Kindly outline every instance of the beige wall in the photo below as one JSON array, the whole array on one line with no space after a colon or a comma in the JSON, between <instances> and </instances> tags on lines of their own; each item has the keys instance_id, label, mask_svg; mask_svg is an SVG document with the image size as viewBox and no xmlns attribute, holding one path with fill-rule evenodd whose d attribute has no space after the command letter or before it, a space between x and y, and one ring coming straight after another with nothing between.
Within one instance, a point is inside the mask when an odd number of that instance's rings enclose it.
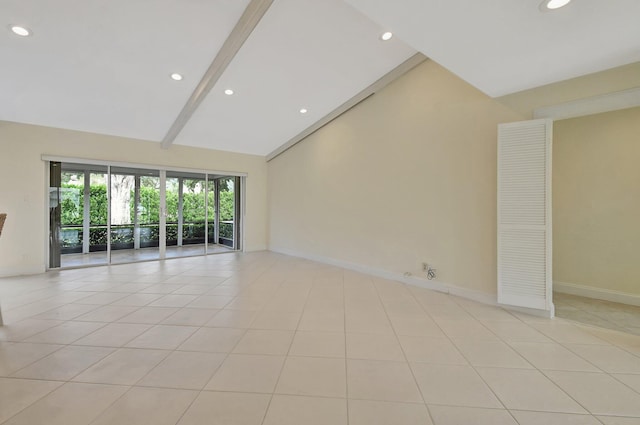
<instances>
[{"instance_id":1,"label":"beige wall","mask_svg":"<svg viewBox=\"0 0 640 425\"><path fill-rule=\"evenodd\" d=\"M553 174L553 269L554 281L586 286L592 288L617 291L640 295L640 180L640 107L561 121L554 123Z\"/></svg>"},{"instance_id":2,"label":"beige wall","mask_svg":"<svg viewBox=\"0 0 640 425\"><path fill-rule=\"evenodd\" d=\"M491 294L496 293L496 143L498 123L520 120L521 116L488 97L433 62L427 61L269 163L270 248L309 257L330 259L399 274L407 272L421 276L420 264L425 261L434 264L441 282Z\"/></svg>"},{"instance_id":3,"label":"beige wall","mask_svg":"<svg viewBox=\"0 0 640 425\"><path fill-rule=\"evenodd\" d=\"M245 230L246 250L263 250L267 245L266 163L263 157L225 152L177 146L163 151L158 143L6 122L0 122L0 212L7 212L9 216L0 240L0 276L27 273L35 273L45 270L45 219L48 213L45 208L45 163L40 159L43 154L71 157L199 169L247 173Z\"/></svg>"}]
</instances>

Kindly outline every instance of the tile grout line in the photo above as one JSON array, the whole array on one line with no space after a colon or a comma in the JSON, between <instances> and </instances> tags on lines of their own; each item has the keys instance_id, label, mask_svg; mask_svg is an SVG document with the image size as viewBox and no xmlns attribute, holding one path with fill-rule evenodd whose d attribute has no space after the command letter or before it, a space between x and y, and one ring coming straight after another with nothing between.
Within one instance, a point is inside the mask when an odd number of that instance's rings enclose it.
<instances>
[{"instance_id":1,"label":"tile grout line","mask_svg":"<svg viewBox=\"0 0 640 425\"><path fill-rule=\"evenodd\" d=\"M400 349L402 351L405 362L413 378L414 383L419 392L428 415L432 423L432 424L436 424L435 423L431 410L427 404L422 389L421 389L417 379L406 354L406 352L400 341L399 337L391 319L390 318L387 308L382 298L375 282L373 279L372 284L384 311L387 318L393 330L394 335ZM412 300L413 298L420 306L420 304L411 293ZM403 290L407 289L403 286Z\"/></svg>"},{"instance_id":2,"label":"tile grout line","mask_svg":"<svg viewBox=\"0 0 640 425\"><path fill-rule=\"evenodd\" d=\"M166 354L153 368L132 385L124 385L129 387L125 392L112 403L103 410L93 419L91 423L95 422L104 412L134 388L141 387L136 385L153 370L154 370L169 356L177 350L160 350L144 347L126 347L126 344L132 341L142 334L154 327L159 325L159 323L154 324L146 324L150 327L138 335L133 337L125 344L119 347L100 347L103 348L113 348L112 352L103 358L96 361L82 370L66 381L55 381L63 383L60 386L67 384L84 383L79 381L71 381L76 377L96 364L120 350L124 348L130 349L141 350L147 349L157 351L170 351L170 353ZM101 323L104 325L86 335L82 336L68 344L67 344L46 356L20 369L13 373L16 373L25 368L47 357L64 348L72 346L79 346L84 347L81 345L73 345L73 343L102 329L110 324L119 323L115 321ZM108 384L92 382L86 382L85 384L111 385L122 386L117 384ZM98 305L96 309L92 310L92 312L100 308L111 305L112 303L107 304ZM73 319L62 322L62 324L73 321ZM162 387L144 387L147 388L154 388L163 389ZM81 313L77 318L87 313ZM99 293L109 293L111 292L106 291L105 291ZM66 305L70 305L74 302L63 304ZM85 323L97 323L95 322L82 322ZM139 310L141 308L137 308L134 312ZM87 297L85 297L78 299L81 300ZM35 402L28 405L32 406ZM139 293L138 292L130 293L132 294ZM191 403L185 411L190 407ZM192 402L195 401L196 396ZM87 347L93 347L92 345ZM118 300L112 301L117 302ZM38 334L37 332L34 336Z\"/></svg>"},{"instance_id":3,"label":"tile grout line","mask_svg":"<svg viewBox=\"0 0 640 425\"><path fill-rule=\"evenodd\" d=\"M242 335L234 345L229 351L224 357L216 369L212 373L208 380L203 386L200 390L197 390L197 394L189 404L184 410L175 423L176 425L182 420L184 416L189 410L205 390L206 387L211 380L215 375L226 360L230 355L242 338L247 333L247 329L244 329L244 333ZM168 354L155 366L147 373L136 382L136 384L140 382L161 364L170 354ZM195 331L172 351L172 353L179 351L178 348L197 331ZM199 329L201 329L206 326L200 326ZM214 288L220 285L218 283ZM216 313L214 316L218 314Z\"/></svg>"},{"instance_id":4,"label":"tile grout line","mask_svg":"<svg viewBox=\"0 0 640 425\"><path fill-rule=\"evenodd\" d=\"M542 375L560 391L573 401L592 417L597 420L594 414L581 403L577 400L570 394L562 388L544 372L544 370L539 369L525 358L525 359L533 368L533 369ZM469 362L470 366L473 368L476 373L485 384L494 394L499 401L504 405L503 401L497 395L477 370L475 366ZM474 317L479 323L486 328L492 333L501 341L507 344L511 348L509 344L505 341L498 335ZM518 422L509 409L505 405L505 408L511 415L516 422ZM554 341L560 345L563 345L555 340ZM520 353L519 353L517 354L524 358ZM546 335L546 336L553 340L554 339ZM572 413L563 412L567 414L571 414ZM464 306L461 306L465 311ZM508 369L506 368L499 368L502 369ZM517 408L512 410L518 410ZM547 413L553 413L552 411Z\"/></svg>"},{"instance_id":5,"label":"tile grout line","mask_svg":"<svg viewBox=\"0 0 640 425\"><path fill-rule=\"evenodd\" d=\"M60 382L60 384L51 390L35 400L31 403L25 406L21 409L5 419L0 424L4 424L21 413L22 412L54 392L64 385L65 385L65 382L57 381L47 381L50 382ZM5 379L25 379L23 378L16 378L2 377Z\"/></svg>"},{"instance_id":6,"label":"tile grout line","mask_svg":"<svg viewBox=\"0 0 640 425\"><path fill-rule=\"evenodd\" d=\"M293 336L283 360L282 365L279 372L275 383L262 419L260 423L263 425L266 420L267 415L271 406L272 401L276 394L277 388L281 377L287 362L288 357L296 335L298 330L298 327L302 319L304 313L304 309L308 301L310 289L305 300L302 311L299 317L294 330L293 331ZM281 283L278 288L279 290L286 281L286 277ZM273 300L276 297L272 297Z\"/></svg>"},{"instance_id":7,"label":"tile grout line","mask_svg":"<svg viewBox=\"0 0 640 425\"><path fill-rule=\"evenodd\" d=\"M502 400L480 374L466 356L460 350L455 344L449 334L442 329L440 325L427 310L423 304L419 301L411 291L409 291L418 303L424 312L433 320L436 325L446 337L453 346L465 360L474 372L477 377L482 381L485 386L493 395L498 402L502 405L504 409L518 425L519 422L507 407ZM493 332L472 315L471 315L474 319L500 340L500 337ZM469 312L453 300L452 301L467 313ZM447 294L448 298L452 295Z\"/></svg>"}]
</instances>

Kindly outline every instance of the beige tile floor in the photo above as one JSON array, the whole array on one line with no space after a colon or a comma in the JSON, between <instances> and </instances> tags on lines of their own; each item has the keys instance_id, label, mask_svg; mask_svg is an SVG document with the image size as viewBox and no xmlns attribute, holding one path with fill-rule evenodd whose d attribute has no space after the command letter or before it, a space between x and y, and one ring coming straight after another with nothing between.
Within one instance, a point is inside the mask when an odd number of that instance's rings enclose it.
<instances>
[{"instance_id":1,"label":"beige tile floor","mask_svg":"<svg viewBox=\"0 0 640 425\"><path fill-rule=\"evenodd\" d=\"M523 315L443 294L300 259L265 252L246 254L237 253L55 272L35 276L0 279L0 297L7 325L0 329L0 424L37 424L280 425L423 425L640 424L640 337L560 319L549 320Z\"/></svg>"},{"instance_id":2,"label":"beige tile floor","mask_svg":"<svg viewBox=\"0 0 640 425\"><path fill-rule=\"evenodd\" d=\"M554 293L554 303L557 316L567 319L586 324L638 335L640 336L640 306L630 305L566 294Z\"/></svg>"}]
</instances>

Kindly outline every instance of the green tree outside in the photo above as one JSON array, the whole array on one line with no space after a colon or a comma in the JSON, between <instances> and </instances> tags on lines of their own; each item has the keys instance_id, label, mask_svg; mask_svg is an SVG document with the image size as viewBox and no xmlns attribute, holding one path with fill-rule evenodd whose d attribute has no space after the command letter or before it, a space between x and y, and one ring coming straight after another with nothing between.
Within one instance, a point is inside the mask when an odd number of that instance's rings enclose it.
<instances>
[{"instance_id":1,"label":"green tree outside","mask_svg":"<svg viewBox=\"0 0 640 425\"><path fill-rule=\"evenodd\" d=\"M67 183L60 186L63 190L61 206L61 221L63 225L82 225L84 211L83 192L84 188L80 185ZM90 224L95 225L105 225L107 222L107 213L108 209L107 200L107 191L105 185L92 185L90 188ZM68 196L72 193L75 196Z\"/></svg>"},{"instance_id":2,"label":"green tree outside","mask_svg":"<svg viewBox=\"0 0 640 425\"><path fill-rule=\"evenodd\" d=\"M75 184L62 183L63 195L61 205L61 219L62 225L69 226L74 225L78 226L82 225L84 210L83 195L83 186ZM140 223L150 224L159 222L159 192L155 187L144 186L140 187ZM90 224L95 225L105 225L107 221L107 214L108 206L106 185L90 185ZM183 208L184 214L183 218L185 223L203 223L205 219L205 198L203 193L184 192L183 197ZM234 214L234 193L223 184L220 194L220 221L232 221ZM167 191L167 222L178 222L178 196L177 192ZM207 192L210 217L208 221L213 222L214 204L214 196L212 192ZM135 192L131 190L131 224L135 221L135 204L134 200Z\"/></svg>"}]
</instances>

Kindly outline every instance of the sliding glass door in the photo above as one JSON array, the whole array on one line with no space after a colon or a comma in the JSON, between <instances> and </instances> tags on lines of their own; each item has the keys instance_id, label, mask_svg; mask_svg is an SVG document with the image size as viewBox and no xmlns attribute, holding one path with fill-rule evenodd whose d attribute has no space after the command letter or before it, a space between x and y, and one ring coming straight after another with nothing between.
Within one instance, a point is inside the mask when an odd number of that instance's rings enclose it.
<instances>
[{"instance_id":1,"label":"sliding glass door","mask_svg":"<svg viewBox=\"0 0 640 425\"><path fill-rule=\"evenodd\" d=\"M177 171L167 171L142 168L57 162L50 162L49 217L49 268L121 263L226 252L240 249L240 202L239 190L241 181L239 177Z\"/></svg>"}]
</instances>

